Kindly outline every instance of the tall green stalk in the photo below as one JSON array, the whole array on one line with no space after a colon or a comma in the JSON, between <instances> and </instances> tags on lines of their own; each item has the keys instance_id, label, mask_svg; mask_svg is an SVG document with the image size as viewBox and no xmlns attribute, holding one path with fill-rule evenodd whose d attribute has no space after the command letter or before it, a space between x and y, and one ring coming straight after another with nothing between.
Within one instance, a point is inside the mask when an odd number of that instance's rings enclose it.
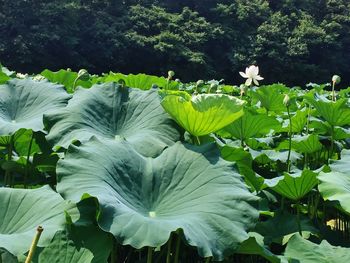
<instances>
[{"instance_id":1,"label":"tall green stalk","mask_svg":"<svg viewBox=\"0 0 350 263\"><path fill-rule=\"evenodd\" d=\"M174 263L178 263L179 261L179 256L180 246L181 238L179 233L177 234L176 245L175 256Z\"/></svg>"},{"instance_id":2,"label":"tall green stalk","mask_svg":"<svg viewBox=\"0 0 350 263\"><path fill-rule=\"evenodd\" d=\"M30 141L28 150L27 154L26 163L24 179L24 188L27 188L27 184L29 171L29 162L32 146L33 141L34 137L34 132L32 132L31 139Z\"/></svg>"},{"instance_id":3,"label":"tall green stalk","mask_svg":"<svg viewBox=\"0 0 350 263\"><path fill-rule=\"evenodd\" d=\"M288 174L290 172L291 164L290 156L291 156L292 139L292 120L291 118L289 106L287 106L287 110L289 121L289 131L288 135L289 139L288 149L287 166L287 170Z\"/></svg>"},{"instance_id":4,"label":"tall green stalk","mask_svg":"<svg viewBox=\"0 0 350 263\"><path fill-rule=\"evenodd\" d=\"M35 236L32 242L27 258L26 257L25 263L31 263L33 257L35 253L36 248L42 232L43 232L43 229L40 225L37 229L36 235Z\"/></svg>"},{"instance_id":5,"label":"tall green stalk","mask_svg":"<svg viewBox=\"0 0 350 263\"><path fill-rule=\"evenodd\" d=\"M10 137L10 141L8 145L7 146L7 160L8 162L12 160L13 147L14 141L14 135L11 135ZM11 173L9 169L8 168L5 172L4 182L5 186L10 185L11 187Z\"/></svg>"},{"instance_id":6,"label":"tall green stalk","mask_svg":"<svg viewBox=\"0 0 350 263\"><path fill-rule=\"evenodd\" d=\"M148 247L147 259L147 263L152 263L153 253L153 248L152 247Z\"/></svg>"}]
</instances>

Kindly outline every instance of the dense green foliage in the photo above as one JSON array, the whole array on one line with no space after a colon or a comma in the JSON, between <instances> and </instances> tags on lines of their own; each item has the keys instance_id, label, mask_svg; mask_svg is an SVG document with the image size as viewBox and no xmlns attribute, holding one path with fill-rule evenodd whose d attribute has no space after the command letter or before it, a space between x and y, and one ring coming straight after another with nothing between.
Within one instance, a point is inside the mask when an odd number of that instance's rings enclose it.
<instances>
[{"instance_id":1,"label":"dense green foliage","mask_svg":"<svg viewBox=\"0 0 350 263\"><path fill-rule=\"evenodd\" d=\"M280 81L292 85L302 85L310 81L320 83L327 82L334 73L340 74L346 84L350 83L350 54L348 50L350 43L350 2L346 0L235 0L175 1L143 0L117 1L106 0L100 1L90 0L86 1L72 0L49 1L38 0L37 1L0 1L0 62L19 71L39 73L41 69L47 67L53 70L70 67L74 69L86 68L91 72L100 73L112 70L122 72L142 72L150 74L165 75L168 69L177 71L177 77L184 81L199 79L223 78L228 82L236 82L240 76L236 73L248 64L257 63L263 70L262 74L268 83Z\"/></svg>"},{"instance_id":2,"label":"dense green foliage","mask_svg":"<svg viewBox=\"0 0 350 263\"><path fill-rule=\"evenodd\" d=\"M312 262L347 263L350 256L350 178L350 88L336 92L324 90L325 85L315 85L309 90L279 84L237 87L213 82L182 83L172 80L172 71L168 78L137 74L108 73L101 76L88 74L84 69L77 72L62 70L55 72L44 70L41 75L17 75L2 66L0 83L0 219L0 262L22 263L31 253L30 245L37 229L44 229L31 259L33 263L45 263L51 261L62 263L108 263L124 262L129 263L230 262ZM251 67L256 72L251 77L256 81L259 77L257 68Z\"/></svg>"}]
</instances>

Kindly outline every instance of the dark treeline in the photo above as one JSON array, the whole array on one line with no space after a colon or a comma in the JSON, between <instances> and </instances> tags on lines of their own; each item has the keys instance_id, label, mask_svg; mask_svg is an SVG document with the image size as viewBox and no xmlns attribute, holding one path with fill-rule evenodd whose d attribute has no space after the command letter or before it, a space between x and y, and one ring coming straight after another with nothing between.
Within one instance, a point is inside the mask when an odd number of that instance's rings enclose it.
<instances>
[{"instance_id":1,"label":"dark treeline","mask_svg":"<svg viewBox=\"0 0 350 263\"><path fill-rule=\"evenodd\" d=\"M292 85L302 85L309 82L329 82L332 74L342 75L344 85L350 84L350 0L182 0L123 0L14 0L10 1L0 0L0 63L18 71L34 73L46 68L53 70L69 67L75 70L85 68L94 73L107 72L111 70L127 73L143 72L148 74L165 75L170 68L176 72L176 76L185 81L201 79L224 79L229 83L241 81L238 72L243 70L248 64L258 64L265 83L280 81Z\"/></svg>"}]
</instances>

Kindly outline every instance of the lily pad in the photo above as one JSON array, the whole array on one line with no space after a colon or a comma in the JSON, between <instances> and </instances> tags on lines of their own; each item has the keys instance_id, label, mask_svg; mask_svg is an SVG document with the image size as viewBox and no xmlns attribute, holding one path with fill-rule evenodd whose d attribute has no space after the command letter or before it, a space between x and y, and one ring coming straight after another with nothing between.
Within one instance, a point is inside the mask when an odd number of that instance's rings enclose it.
<instances>
[{"instance_id":1,"label":"lily pad","mask_svg":"<svg viewBox=\"0 0 350 263\"><path fill-rule=\"evenodd\" d=\"M228 125L243 115L243 106L245 102L232 96L227 95L207 94L203 94L191 96L185 92L172 92L164 96L161 103L165 110L175 119L178 124L191 134L195 136L203 136L219 130Z\"/></svg>"},{"instance_id":2,"label":"lily pad","mask_svg":"<svg viewBox=\"0 0 350 263\"><path fill-rule=\"evenodd\" d=\"M96 136L101 140L109 141L109 143L126 140L134 146L141 153L148 156L152 156L156 155L166 147L179 139L179 133L174 122L166 112L161 107L158 95L157 90L142 91L137 89L124 88L115 83L106 83L101 85L95 85L89 89L82 89L78 88L66 108L49 115L45 115L45 121L49 130L49 134L46 138L55 145L67 148L71 142L78 140L82 142L89 140L92 136Z\"/></svg>"},{"instance_id":3,"label":"lily pad","mask_svg":"<svg viewBox=\"0 0 350 263\"><path fill-rule=\"evenodd\" d=\"M0 135L9 135L14 133L21 128L30 129L34 131L43 131L44 127L43 120L43 114L51 112L65 107L70 97L64 90L62 86L53 84L45 81L41 82L36 82L29 78L24 79L13 79L4 85L0 85L0 92L1 96L0 101Z\"/></svg>"},{"instance_id":4,"label":"lily pad","mask_svg":"<svg viewBox=\"0 0 350 263\"><path fill-rule=\"evenodd\" d=\"M0 218L2 219L0 225L0 247L3 247L13 254L17 256L24 253L29 250L33 237L35 236L37 227L41 226L44 228L38 245L43 246L48 244L58 230L63 229L66 221L65 216L65 211L75 218L79 217L79 212L74 204L70 204L63 200L61 196L55 192L50 187L47 186L33 190L4 188L0 188Z\"/></svg>"},{"instance_id":5,"label":"lily pad","mask_svg":"<svg viewBox=\"0 0 350 263\"><path fill-rule=\"evenodd\" d=\"M179 142L168 148L158 157L154 159L143 157L131 148L127 143L111 144L103 143L94 138L80 147L71 145L64 160L59 161L57 170L58 178L58 191L67 199L77 201L86 193L97 198L100 204L100 215L98 219L99 226L105 231L111 232L120 243L138 248L147 247L158 247L165 244L172 232L182 228L186 240L189 245L197 247L199 254L204 257L212 256L217 260L222 260L225 255L232 253L238 248L240 243L249 238L246 230L254 226L258 216L258 212L252 205L258 198L249 192L241 177L235 170L233 164L219 158L220 154L214 143L201 146L184 145Z\"/></svg>"},{"instance_id":6,"label":"lily pad","mask_svg":"<svg viewBox=\"0 0 350 263\"><path fill-rule=\"evenodd\" d=\"M340 247L331 245L324 239L320 244L316 244L303 238L298 234L296 234L291 238L286 247L285 256L293 259L303 263L312 263L316 262L321 263L342 263L350 262L350 252L349 248Z\"/></svg>"}]
</instances>

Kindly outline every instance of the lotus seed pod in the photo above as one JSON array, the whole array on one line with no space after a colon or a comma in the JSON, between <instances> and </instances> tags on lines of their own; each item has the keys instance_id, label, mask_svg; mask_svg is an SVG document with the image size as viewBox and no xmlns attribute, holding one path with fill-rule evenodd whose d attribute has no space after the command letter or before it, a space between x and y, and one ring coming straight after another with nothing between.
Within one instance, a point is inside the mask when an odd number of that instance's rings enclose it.
<instances>
[{"instance_id":1,"label":"lotus seed pod","mask_svg":"<svg viewBox=\"0 0 350 263\"><path fill-rule=\"evenodd\" d=\"M203 85L204 85L204 81L203 80L199 80L196 82L196 86L199 87Z\"/></svg>"},{"instance_id":2,"label":"lotus seed pod","mask_svg":"<svg viewBox=\"0 0 350 263\"><path fill-rule=\"evenodd\" d=\"M332 80L333 83L338 84L340 83L341 79L342 78L338 75L333 75Z\"/></svg>"},{"instance_id":3,"label":"lotus seed pod","mask_svg":"<svg viewBox=\"0 0 350 263\"><path fill-rule=\"evenodd\" d=\"M170 79L175 76L175 72L173 71L168 71L168 78Z\"/></svg>"},{"instance_id":4,"label":"lotus seed pod","mask_svg":"<svg viewBox=\"0 0 350 263\"><path fill-rule=\"evenodd\" d=\"M81 69L80 71L79 69L78 76L78 77L80 80L87 81L90 79L90 75L87 70L83 69Z\"/></svg>"},{"instance_id":5,"label":"lotus seed pod","mask_svg":"<svg viewBox=\"0 0 350 263\"><path fill-rule=\"evenodd\" d=\"M287 107L291 106L290 105L290 98L288 94L286 94L283 100L283 104Z\"/></svg>"}]
</instances>

